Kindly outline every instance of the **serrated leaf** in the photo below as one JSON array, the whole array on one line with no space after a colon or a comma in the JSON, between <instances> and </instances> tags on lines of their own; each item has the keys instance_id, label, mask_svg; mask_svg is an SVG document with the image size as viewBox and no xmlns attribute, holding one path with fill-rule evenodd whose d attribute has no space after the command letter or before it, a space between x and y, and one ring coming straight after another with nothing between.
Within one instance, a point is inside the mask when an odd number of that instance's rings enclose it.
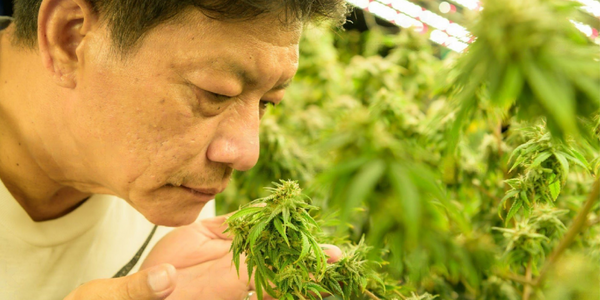
<instances>
[{"instance_id":1,"label":"serrated leaf","mask_svg":"<svg viewBox=\"0 0 600 300\"><path fill-rule=\"evenodd\" d=\"M569 164L567 160L563 154L561 153L563 152L556 152L558 153L554 153L554 155L558 161L561 166L562 170L561 175L561 183L564 184L565 184L569 173Z\"/></svg>"},{"instance_id":2,"label":"serrated leaf","mask_svg":"<svg viewBox=\"0 0 600 300\"><path fill-rule=\"evenodd\" d=\"M251 229L249 234L248 241L250 246L250 250L254 253L254 248L256 241L264 230L267 225L267 223L265 222L261 222L256 225Z\"/></svg>"},{"instance_id":3,"label":"serrated leaf","mask_svg":"<svg viewBox=\"0 0 600 300\"><path fill-rule=\"evenodd\" d=\"M586 164L584 164L581 162L576 158L572 155L568 153L564 152L559 152L564 155L567 159L568 160L578 165L587 170L588 169Z\"/></svg>"},{"instance_id":4,"label":"serrated leaf","mask_svg":"<svg viewBox=\"0 0 600 300\"><path fill-rule=\"evenodd\" d=\"M329 293L331 292L324 288L320 285L311 282L307 282L309 283L306 283L307 288L317 296L320 298L318 299L323 299L321 295L321 293Z\"/></svg>"},{"instance_id":5,"label":"serrated leaf","mask_svg":"<svg viewBox=\"0 0 600 300\"><path fill-rule=\"evenodd\" d=\"M341 296L345 298L344 295L344 293L340 284L337 280L335 280L331 282L329 287L335 295Z\"/></svg>"},{"instance_id":6,"label":"serrated leaf","mask_svg":"<svg viewBox=\"0 0 600 300\"><path fill-rule=\"evenodd\" d=\"M300 214L304 216L305 220L316 227L319 227L318 223L311 217L309 213L302 209Z\"/></svg>"},{"instance_id":7,"label":"serrated leaf","mask_svg":"<svg viewBox=\"0 0 600 300\"><path fill-rule=\"evenodd\" d=\"M228 222L230 222L236 219L262 211L265 208L261 207L246 207L239 210L235 213L227 218L228 220Z\"/></svg>"},{"instance_id":8,"label":"serrated leaf","mask_svg":"<svg viewBox=\"0 0 600 300\"><path fill-rule=\"evenodd\" d=\"M249 284L251 280L251 276L254 272L254 261L252 260L247 260L247 264L248 280L248 284ZM239 276L239 269L238 271L238 278Z\"/></svg>"},{"instance_id":9,"label":"serrated leaf","mask_svg":"<svg viewBox=\"0 0 600 300\"><path fill-rule=\"evenodd\" d=\"M263 288L262 290L263 284L262 276L259 272L255 272L254 276L255 280L255 289L257 297L258 300L262 300L263 298Z\"/></svg>"},{"instance_id":10,"label":"serrated leaf","mask_svg":"<svg viewBox=\"0 0 600 300\"><path fill-rule=\"evenodd\" d=\"M318 245L317 241L311 238L309 240L310 243L313 248L315 257L317 261L317 268L318 270L322 270L324 271L320 274L314 274L314 276L316 276L318 280L322 279L325 273L327 261L324 253L320 246Z\"/></svg>"},{"instance_id":11,"label":"serrated leaf","mask_svg":"<svg viewBox=\"0 0 600 300\"><path fill-rule=\"evenodd\" d=\"M583 155L576 150L575 149L571 149L570 151L573 155L580 163L582 165L588 170L592 169L589 163Z\"/></svg>"},{"instance_id":12,"label":"serrated leaf","mask_svg":"<svg viewBox=\"0 0 600 300\"><path fill-rule=\"evenodd\" d=\"M523 203L515 198L515 200L508 213L507 216L505 223L505 225L508 225L508 223L520 209Z\"/></svg>"},{"instance_id":13,"label":"serrated leaf","mask_svg":"<svg viewBox=\"0 0 600 300\"><path fill-rule=\"evenodd\" d=\"M286 232L286 227L283 227L280 219L279 218L275 218L273 223L276 229L283 238L287 245L290 246L290 245Z\"/></svg>"},{"instance_id":14,"label":"serrated leaf","mask_svg":"<svg viewBox=\"0 0 600 300\"><path fill-rule=\"evenodd\" d=\"M552 201L555 201L560 193L561 189L561 185L559 181L557 180L553 181L548 187L550 191L552 199Z\"/></svg>"},{"instance_id":15,"label":"serrated leaf","mask_svg":"<svg viewBox=\"0 0 600 300\"><path fill-rule=\"evenodd\" d=\"M519 194L520 190L512 189L513 190L509 190L506 194L501 200L499 204L499 206L502 206L506 201L507 200L513 197L518 194ZM500 214L500 211L499 212Z\"/></svg>"},{"instance_id":16,"label":"serrated leaf","mask_svg":"<svg viewBox=\"0 0 600 300\"><path fill-rule=\"evenodd\" d=\"M531 204L527 195L526 191L521 191L520 194L520 199L525 203L525 207L528 208L532 205Z\"/></svg>"},{"instance_id":17,"label":"serrated leaf","mask_svg":"<svg viewBox=\"0 0 600 300\"><path fill-rule=\"evenodd\" d=\"M301 236L302 244L301 253L299 257L296 262L298 262L302 260L309 252L310 248L310 244L308 239L305 234L301 232Z\"/></svg>"},{"instance_id":18,"label":"serrated leaf","mask_svg":"<svg viewBox=\"0 0 600 300\"><path fill-rule=\"evenodd\" d=\"M541 153L534 159L534 160L532 164L528 167L531 169L536 167L540 165L549 158L552 154L551 152L546 151Z\"/></svg>"},{"instance_id":19,"label":"serrated leaf","mask_svg":"<svg viewBox=\"0 0 600 300\"><path fill-rule=\"evenodd\" d=\"M289 223L290 225L290 212L288 207L283 207L282 211L283 223L283 224L287 226Z\"/></svg>"}]
</instances>

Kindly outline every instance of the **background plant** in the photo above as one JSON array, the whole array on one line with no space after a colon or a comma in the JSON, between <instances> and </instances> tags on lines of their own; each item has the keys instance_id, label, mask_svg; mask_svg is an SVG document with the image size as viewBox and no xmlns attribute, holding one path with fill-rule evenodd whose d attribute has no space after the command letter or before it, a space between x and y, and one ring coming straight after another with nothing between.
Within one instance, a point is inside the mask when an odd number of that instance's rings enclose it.
<instances>
[{"instance_id":1,"label":"background plant","mask_svg":"<svg viewBox=\"0 0 600 300\"><path fill-rule=\"evenodd\" d=\"M266 195L262 187L279 178L297 178L324 213L337 212L343 222L326 230L357 242L362 236L377 249L371 253L389 262L381 267L397 283L402 284L401 297L419 299L437 295L439 299L599 299L598 276L590 275L600 273L600 235L598 199L599 144L600 68L598 48L573 28L566 17L578 19L578 12L571 1L549 0L521 1L484 1L485 8L469 29L478 37L465 54L441 56L441 50L432 46L422 36L406 30L392 35L377 27L363 33L334 31L323 28L310 28L303 37L299 72L283 103L269 112L263 121L261 159L255 170L236 174L236 183L217 203L229 203L221 210L232 211L247 199Z\"/></svg>"}]
</instances>

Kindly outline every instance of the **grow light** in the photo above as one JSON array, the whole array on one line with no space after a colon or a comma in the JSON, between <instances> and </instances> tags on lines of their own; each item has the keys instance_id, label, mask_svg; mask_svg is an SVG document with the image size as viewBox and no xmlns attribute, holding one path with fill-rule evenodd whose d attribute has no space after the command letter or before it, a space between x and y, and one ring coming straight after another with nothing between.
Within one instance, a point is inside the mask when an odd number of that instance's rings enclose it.
<instances>
[{"instance_id":1,"label":"grow light","mask_svg":"<svg viewBox=\"0 0 600 300\"><path fill-rule=\"evenodd\" d=\"M477 0L450 0L450 1L460 5L467 8L471 10L479 10L481 7L480 2Z\"/></svg>"},{"instance_id":2,"label":"grow light","mask_svg":"<svg viewBox=\"0 0 600 300\"><path fill-rule=\"evenodd\" d=\"M600 17L600 2L593 0L574 0L584 5L580 8L583 10L596 17Z\"/></svg>"},{"instance_id":3,"label":"grow light","mask_svg":"<svg viewBox=\"0 0 600 300\"><path fill-rule=\"evenodd\" d=\"M427 30L425 24L430 26L436 30L445 34L449 38L442 39L447 42L440 42L442 36L438 32L433 38L430 34L430 39L436 43L446 46L454 51L461 52L467 47L471 39L471 34L463 27L418 5L406 0L346 0L351 4L357 7L368 11L379 17L404 28L414 27L418 31L423 32Z\"/></svg>"},{"instance_id":4,"label":"grow light","mask_svg":"<svg viewBox=\"0 0 600 300\"><path fill-rule=\"evenodd\" d=\"M595 43L600 44L600 40L598 37L598 30L588 25L573 20L569 20L575 25L575 27L579 30L594 41ZM600 17L600 2L593 0L574 0L584 5L581 9L597 17ZM483 7L480 6L480 2L476 0L449 0L471 10L481 10Z\"/></svg>"}]
</instances>

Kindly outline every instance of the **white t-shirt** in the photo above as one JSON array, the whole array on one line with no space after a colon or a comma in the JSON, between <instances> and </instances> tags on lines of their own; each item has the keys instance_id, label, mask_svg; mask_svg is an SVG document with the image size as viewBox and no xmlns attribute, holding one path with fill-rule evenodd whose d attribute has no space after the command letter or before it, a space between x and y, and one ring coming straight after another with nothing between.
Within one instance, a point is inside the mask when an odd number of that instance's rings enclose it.
<instances>
[{"instance_id":1,"label":"white t-shirt","mask_svg":"<svg viewBox=\"0 0 600 300\"><path fill-rule=\"evenodd\" d=\"M63 217L53 220L41 222L33 221L0 181L0 299L15 300L50 300L62 299L71 291L83 283L94 279L111 277L130 261L148 237L154 226L122 199L107 195L94 195L74 211ZM159 226L141 258L132 272L136 271L148 252L161 237L172 229ZM214 216L214 200L205 206L200 218Z\"/></svg>"}]
</instances>

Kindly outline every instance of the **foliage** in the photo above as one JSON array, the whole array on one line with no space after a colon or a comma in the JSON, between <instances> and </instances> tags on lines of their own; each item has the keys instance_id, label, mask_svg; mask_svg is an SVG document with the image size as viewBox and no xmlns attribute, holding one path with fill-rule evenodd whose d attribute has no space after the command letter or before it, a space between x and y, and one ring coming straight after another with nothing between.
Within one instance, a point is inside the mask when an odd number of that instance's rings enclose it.
<instances>
[{"instance_id":1,"label":"foliage","mask_svg":"<svg viewBox=\"0 0 600 300\"><path fill-rule=\"evenodd\" d=\"M457 139L459 128L477 106L478 93L485 93L490 104L508 113L512 110L522 119L529 119L544 116L547 120L548 126L553 135L560 137L567 135L589 137L588 131L579 119L592 119L595 113L600 107L600 94L598 88L600 81L600 64L597 60L600 56L596 46L568 22L572 19L580 19L576 3L561 0L499 1L488 0L481 3L485 8L479 16L479 21L470 29L477 39L458 63L456 78L452 83L456 94L456 101L460 103L456 126L452 132L452 138Z\"/></svg>"},{"instance_id":2,"label":"foliage","mask_svg":"<svg viewBox=\"0 0 600 300\"><path fill-rule=\"evenodd\" d=\"M234 263L239 273L240 257L244 254L249 274L254 274L255 283L258 299L263 300L263 289L270 295L279 299L312 299L321 298L321 292L339 295L348 300L352 294L360 296L365 289L369 279L377 281L383 286L383 282L374 271L366 256L368 250L362 241L357 245L351 247L339 261L328 265L323 251L317 242L316 235L321 234L319 225L308 212L316 208L308 203L308 198L302 194L297 182L283 180L270 189L271 195L253 201L228 218L228 230L234 234L232 246Z\"/></svg>"},{"instance_id":3,"label":"foliage","mask_svg":"<svg viewBox=\"0 0 600 300\"><path fill-rule=\"evenodd\" d=\"M236 209L250 199L267 196L262 187L279 178L296 178L325 215L336 211L341 221L335 229L323 228L329 233L358 242L362 238L375 249L367 255L388 261L380 266L392 284L401 284L400 299L427 299L435 294L440 299L598 299L592 287L597 285L600 266L600 210L597 199L600 164L600 52L568 22L567 17L578 18L573 2L560 0L507 1L484 1L484 9L468 29L478 37L465 54L440 56L441 50L431 46L424 36L405 30L396 35L387 34L376 26L365 32L337 32L322 28L308 28L301 42L299 71L283 102L264 116L261 137L261 158L255 170L235 174L235 184L218 200L224 212Z\"/></svg>"}]
</instances>

